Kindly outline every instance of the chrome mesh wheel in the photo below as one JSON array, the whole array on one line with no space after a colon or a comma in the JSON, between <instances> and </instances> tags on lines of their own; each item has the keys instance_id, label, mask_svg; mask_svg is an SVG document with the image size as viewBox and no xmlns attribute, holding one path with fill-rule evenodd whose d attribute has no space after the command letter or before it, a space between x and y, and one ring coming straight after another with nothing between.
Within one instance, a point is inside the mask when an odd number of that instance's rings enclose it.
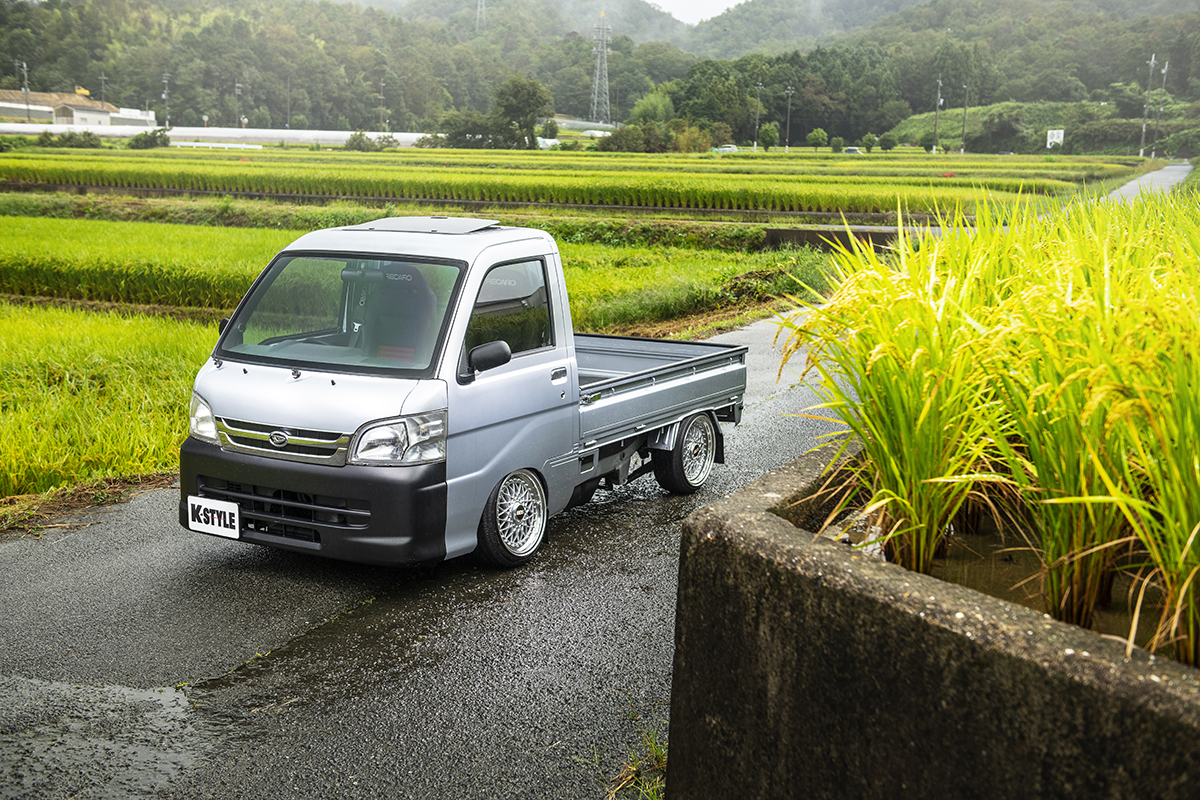
<instances>
[{"instance_id":1,"label":"chrome mesh wheel","mask_svg":"<svg viewBox=\"0 0 1200 800\"><path fill-rule=\"evenodd\" d=\"M495 506L495 525L501 541L508 552L514 556L521 557L531 554L540 545L546 524L547 512L546 498L539 479L528 470L518 470L504 479L498 489Z\"/></svg>"},{"instance_id":2,"label":"chrome mesh wheel","mask_svg":"<svg viewBox=\"0 0 1200 800\"><path fill-rule=\"evenodd\" d=\"M707 415L701 414L692 418L683 435L682 462L684 478L690 485L699 486L706 481L713 467L716 448L716 437L712 422Z\"/></svg>"}]
</instances>

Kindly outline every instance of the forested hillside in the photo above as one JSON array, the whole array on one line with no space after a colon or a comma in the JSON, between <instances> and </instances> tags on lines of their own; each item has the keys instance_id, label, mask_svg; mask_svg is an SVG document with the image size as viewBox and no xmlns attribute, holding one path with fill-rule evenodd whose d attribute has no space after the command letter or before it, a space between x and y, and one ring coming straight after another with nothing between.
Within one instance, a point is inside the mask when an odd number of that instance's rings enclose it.
<instances>
[{"instance_id":1,"label":"forested hillside","mask_svg":"<svg viewBox=\"0 0 1200 800\"><path fill-rule=\"evenodd\" d=\"M782 0L749 0L687 32L697 37L719 22L729 27L723 40L733 54L755 43L768 50L786 45L791 27L777 20L791 12L798 26L847 25L895 7L901 10L873 26L808 48L742 55L733 60L704 60L667 41L637 41L621 24L634 26L641 36L657 26L673 37L672 18L641 0L623 0L606 17L614 29L607 69L614 118L658 127L647 139L661 146L684 126L694 126L713 142L769 140L797 144L815 127L848 140L887 130L914 113L933 112L940 86L944 109L1016 101L1078 103L1088 123L1141 116L1151 53L1156 56L1155 84L1167 116L1183 124L1200 114L1200 19L1196 0L1074 0L942 0L901 9L907 0L786 5ZM584 0L493 0L477 26L477 4L462 0L412 0L396 13L321 0L0 0L0 46L7 56L27 63L31 90L70 91L79 84L119 105L151 108L175 125L233 125L240 116L251 126L434 131L451 111L488 114L498 84L517 72L549 88L556 113L589 116L595 58L590 26L578 31ZM983 141L997 141L1020 121L993 119ZM17 88L22 78L17 69L0 79L0 88Z\"/></svg>"}]
</instances>

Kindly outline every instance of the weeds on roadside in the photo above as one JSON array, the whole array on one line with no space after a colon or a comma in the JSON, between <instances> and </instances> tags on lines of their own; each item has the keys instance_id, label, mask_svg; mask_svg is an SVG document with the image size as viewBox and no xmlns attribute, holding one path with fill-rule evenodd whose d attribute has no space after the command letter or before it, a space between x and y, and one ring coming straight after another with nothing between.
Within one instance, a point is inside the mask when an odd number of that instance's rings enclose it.
<instances>
[{"instance_id":1,"label":"weeds on roadside","mask_svg":"<svg viewBox=\"0 0 1200 800\"><path fill-rule=\"evenodd\" d=\"M638 723L638 730L641 738L640 747L628 746L628 759L623 763L619 772L610 779L610 789L606 795L606 800L614 800L619 797L633 797L645 800L661 800L665 792L667 761L667 741L661 738L657 728L649 729Z\"/></svg>"}]
</instances>

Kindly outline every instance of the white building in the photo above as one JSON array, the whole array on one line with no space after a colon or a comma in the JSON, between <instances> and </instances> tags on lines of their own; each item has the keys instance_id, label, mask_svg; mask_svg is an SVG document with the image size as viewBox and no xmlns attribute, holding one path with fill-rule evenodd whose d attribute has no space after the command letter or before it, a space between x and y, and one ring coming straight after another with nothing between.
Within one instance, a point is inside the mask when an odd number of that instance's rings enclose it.
<instances>
[{"instance_id":1,"label":"white building","mask_svg":"<svg viewBox=\"0 0 1200 800\"><path fill-rule=\"evenodd\" d=\"M53 125L86 125L95 126L99 125L106 126L111 124L111 113L106 109L101 107L70 104L59 104L54 107Z\"/></svg>"}]
</instances>

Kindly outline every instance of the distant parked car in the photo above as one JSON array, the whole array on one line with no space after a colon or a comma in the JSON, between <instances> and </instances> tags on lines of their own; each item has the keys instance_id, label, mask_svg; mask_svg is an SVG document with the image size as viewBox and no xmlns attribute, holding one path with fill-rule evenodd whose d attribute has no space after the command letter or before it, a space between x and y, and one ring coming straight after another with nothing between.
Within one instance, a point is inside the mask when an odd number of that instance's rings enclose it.
<instances>
[{"instance_id":1,"label":"distant parked car","mask_svg":"<svg viewBox=\"0 0 1200 800\"><path fill-rule=\"evenodd\" d=\"M1014 151L998 151L997 155L1003 156L1007 156L1014 155Z\"/></svg>"},{"instance_id":2,"label":"distant parked car","mask_svg":"<svg viewBox=\"0 0 1200 800\"><path fill-rule=\"evenodd\" d=\"M860 148L853 146L845 147L842 152L845 154L856 155L861 155L865 154Z\"/></svg>"},{"instance_id":3,"label":"distant parked car","mask_svg":"<svg viewBox=\"0 0 1200 800\"><path fill-rule=\"evenodd\" d=\"M726 144L712 149L715 153L733 153L738 152L738 147L733 144Z\"/></svg>"}]
</instances>

